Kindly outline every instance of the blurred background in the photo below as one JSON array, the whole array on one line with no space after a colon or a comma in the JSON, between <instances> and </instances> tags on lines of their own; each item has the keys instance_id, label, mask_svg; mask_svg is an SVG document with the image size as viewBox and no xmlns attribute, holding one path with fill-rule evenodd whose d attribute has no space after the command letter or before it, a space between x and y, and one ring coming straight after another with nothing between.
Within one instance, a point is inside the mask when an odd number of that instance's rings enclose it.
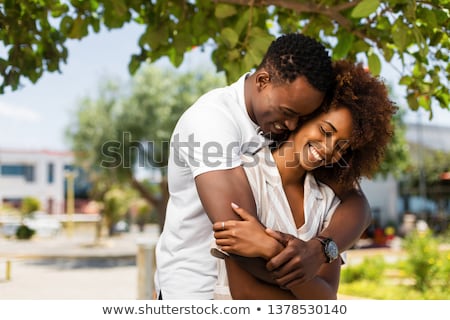
<instances>
[{"instance_id":1,"label":"blurred background","mask_svg":"<svg viewBox=\"0 0 450 320\"><path fill-rule=\"evenodd\" d=\"M166 168L168 141L175 122L184 110L204 92L227 83L230 72L218 71L210 56L216 44L207 42L200 46L191 46L176 69L167 57L153 59L155 63L142 63L132 76L129 70L130 57L139 51L140 36L146 28L138 24L126 24L110 32L104 29L81 40L69 39L66 44L70 54L58 73L44 73L38 81L23 80L16 90L6 87L0 97L0 245L0 293L2 299L36 298L26 286L39 278L40 268L52 266L54 271L87 270L99 280L104 270L116 271L126 268L128 282L118 273L103 281L119 290L108 290L100 283L104 290L88 298L147 298L137 278L152 262L148 255L162 227L167 196ZM348 265L343 268L341 291L343 296L382 299L449 299L450 250L449 246L450 192L450 110L432 104L429 110L413 106L403 78L398 71L403 65L394 59L391 63L381 62L380 75L390 88L392 98L401 108L395 120L396 134L377 177L360 182L372 208L373 222L350 252ZM77 294L67 296L50 290L43 298L80 298ZM382 282L395 288L393 295L375 290ZM361 59L373 70L373 60L369 54ZM140 249L146 260L139 265L137 257ZM60 282L65 280L49 278L46 282ZM6 55L6 47L0 47L0 55ZM130 288L124 296L119 293L125 287ZM74 262L77 257L86 259L80 264ZM448 95L448 77L443 81ZM143 241L150 245L144 248L138 245ZM216 11L216 17L222 17L221 11Z\"/></svg>"}]
</instances>

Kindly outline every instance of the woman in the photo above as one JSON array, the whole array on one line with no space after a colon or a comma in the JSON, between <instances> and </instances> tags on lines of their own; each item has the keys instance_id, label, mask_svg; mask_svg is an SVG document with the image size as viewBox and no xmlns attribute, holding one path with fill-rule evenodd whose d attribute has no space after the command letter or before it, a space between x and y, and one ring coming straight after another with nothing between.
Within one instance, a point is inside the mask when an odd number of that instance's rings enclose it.
<instances>
[{"instance_id":1,"label":"woman","mask_svg":"<svg viewBox=\"0 0 450 320\"><path fill-rule=\"evenodd\" d=\"M225 252L245 256L269 259L279 253L280 244L265 232L265 227L291 234L305 241L314 238L327 224L340 200L331 187L338 182L350 188L356 184L361 177L371 177L382 160L385 149L393 132L391 120L396 108L388 98L387 87L377 78L372 76L359 64L355 65L349 62L342 61L335 63L336 82L332 98L327 110L305 122L278 148L272 152L267 148L258 153L255 158L249 159L244 165L254 196L260 222L233 203L233 208L244 220L214 223L216 244ZM283 288L260 281L244 270L235 262L225 256L226 268L223 261L219 259L219 278L216 290L217 298L227 298L229 286L233 299L336 299L339 281L341 259L323 264L315 278L304 284Z\"/></svg>"}]
</instances>

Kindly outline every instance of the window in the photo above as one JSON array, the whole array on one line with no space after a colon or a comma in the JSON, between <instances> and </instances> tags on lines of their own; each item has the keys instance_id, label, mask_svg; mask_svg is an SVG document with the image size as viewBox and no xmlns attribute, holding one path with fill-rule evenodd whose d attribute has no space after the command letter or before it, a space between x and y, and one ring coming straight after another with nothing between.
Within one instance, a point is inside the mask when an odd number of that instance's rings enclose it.
<instances>
[{"instance_id":1,"label":"window","mask_svg":"<svg viewBox=\"0 0 450 320\"><path fill-rule=\"evenodd\" d=\"M0 174L4 176L23 176L27 182L32 182L34 181L34 166L28 165L2 165L0 168Z\"/></svg>"},{"instance_id":2,"label":"window","mask_svg":"<svg viewBox=\"0 0 450 320\"><path fill-rule=\"evenodd\" d=\"M47 178L48 176L48 183L51 184L54 182L54 164L52 163L48 163L47 169L48 173Z\"/></svg>"}]
</instances>

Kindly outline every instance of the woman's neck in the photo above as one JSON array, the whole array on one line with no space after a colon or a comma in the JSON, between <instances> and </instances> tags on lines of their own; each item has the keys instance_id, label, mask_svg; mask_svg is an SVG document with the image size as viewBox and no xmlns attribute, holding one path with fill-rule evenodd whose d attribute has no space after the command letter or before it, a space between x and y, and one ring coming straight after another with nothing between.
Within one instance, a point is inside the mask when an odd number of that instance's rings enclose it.
<instances>
[{"instance_id":1,"label":"woman's neck","mask_svg":"<svg viewBox=\"0 0 450 320\"><path fill-rule=\"evenodd\" d=\"M282 145L278 149L274 150L272 154L280 174L283 185L295 184L303 182L305 177L306 171L300 164L298 160L298 154L295 154L295 150L293 147L293 141L288 140Z\"/></svg>"}]
</instances>

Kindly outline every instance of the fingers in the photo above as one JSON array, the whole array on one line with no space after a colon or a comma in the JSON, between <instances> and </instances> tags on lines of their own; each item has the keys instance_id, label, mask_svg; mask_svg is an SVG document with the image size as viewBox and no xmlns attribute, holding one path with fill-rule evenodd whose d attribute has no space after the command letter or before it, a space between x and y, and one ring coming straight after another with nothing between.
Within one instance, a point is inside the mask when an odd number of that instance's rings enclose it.
<instances>
[{"instance_id":1,"label":"fingers","mask_svg":"<svg viewBox=\"0 0 450 320\"><path fill-rule=\"evenodd\" d=\"M306 276L305 278L304 274L298 274L292 273L283 277L275 279L276 283L281 287L285 288L290 289L298 285L303 284L307 281Z\"/></svg>"},{"instance_id":2,"label":"fingers","mask_svg":"<svg viewBox=\"0 0 450 320\"><path fill-rule=\"evenodd\" d=\"M218 222L215 222L213 225L213 231L218 232L226 230L226 222L222 221Z\"/></svg>"},{"instance_id":3,"label":"fingers","mask_svg":"<svg viewBox=\"0 0 450 320\"><path fill-rule=\"evenodd\" d=\"M285 287L289 286L289 283L295 280L297 281L303 279L305 275L304 274L300 259L298 257L294 257L286 263L276 269L272 270L272 276L276 281L278 285Z\"/></svg>"},{"instance_id":4,"label":"fingers","mask_svg":"<svg viewBox=\"0 0 450 320\"><path fill-rule=\"evenodd\" d=\"M245 221L250 221L254 219L255 219L249 212L244 209L239 207L236 203L231 203L231 206L234 212ZM218 232L222 231L227 230L227 226L229 226L229 222L227 222L232 220L227 220L229 221L223 221L215 222L213 225L213 231Z\"/></svg>"},{"instance_id":5,"label":"fingers","mask_svg":"<svg viewBox=\"0 0 450 320\"><path fill-rule=\"evenodd\" d=\"M246 221L250 221L250 220L254 219L253 215L252 215L247 211L244 209L240 207L236 204L232 202L231 205L232 208L235 213L239 215L242 219Z\"/></svg>"},{"instance_id":6,"label":"fingers","mask_svg":"<svg viewBox=\"0 0 450 320\"><path fill-rule=\"evenodd\" d=\"M281 243L285 245L285 248L279 253L273 257L269 260L266 266L269 271L272 271L277 269L289 262L299 262L296 260L299 260L301 255L300 251L297 250L299 245L300 245L304 242L292 236L283 233L283 238Z\"/></svg>"},{"instance_id":7,"label":"fingers","mask_svg":"<svg viewBox=\"0 0 450 320\"><path fill-rule=\"evenodd\" d=\"M266 228L265 232L270 236L274 238L284 246L287 246L289 241L292 239L295 239L295 237L289 234L286 234L279 231L275 231L271 229L267 228Z\"/></svg>"}]
</instances>

